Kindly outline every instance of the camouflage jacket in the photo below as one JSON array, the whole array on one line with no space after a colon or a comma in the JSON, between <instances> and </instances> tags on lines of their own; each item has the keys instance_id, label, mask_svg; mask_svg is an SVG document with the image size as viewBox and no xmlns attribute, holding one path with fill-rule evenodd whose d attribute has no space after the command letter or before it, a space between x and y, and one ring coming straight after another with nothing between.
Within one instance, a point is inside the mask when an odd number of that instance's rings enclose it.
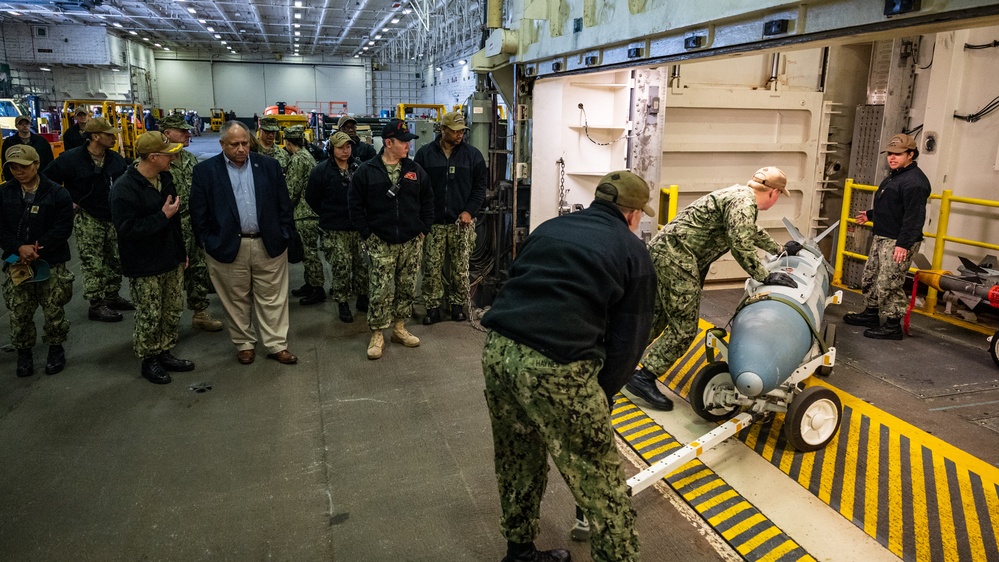
<instances>
[{"instance_id":1,"label":"camouflage jacket","mask_svg":"<svg viewBox=\"0 0 999 562\"><path fill-rule=\"evenodd\" d=\"M286 171L286 180L292 205L294 210L294 216L295 220L304 219L315 219L319 217L308 204L304 196L311 172L316 167L316 161L308 150L300 149L291 156Z\"/></svg>"},{"instance_id":2,"label":"camouflage jacket","mask_svg":"<svg viewBox=\"0 0 999 562\"><path fill-rule=\"evenodd\" d=\"M292 156L284 149L274 144L269 150L261 146L259 150L259 153L269 156L278 160L282 170L287 173L288 167Z\"/></svg>"},{"instance_id":3,"label":"camouflage jacket","mask_svg":"<svg viewBox=\"0 0 999 562\"><path fill-rule=\"evenodd\" d=\"M675 219L665 226L651 242L649 248L655 262L660 258L669 259L669 254L687 254L696 260L702 283L706 276L710 265L728 251L748 274L760 282L768 275L756 252L757 248L775 254L780 251L781 246L774 241L767 232L756 224L758 210L754 193L748 186L736 185L707 194L696 200L677 215Z\"/></svg>"},{"instance_id":4,"label":"camouflage jacket","mask_svg":"<svg viewBox=\"0 0 999 562\"><path fill-rule=\"evenodd\" d=\"M191 192L191 186L194 166L198 163L197 157L187 150L181 150L178 154L176 159L170 164L170 171L177 194L180 200L179 213L185 219L189 217L189 200Z\"/></svg>"}]
</instances>

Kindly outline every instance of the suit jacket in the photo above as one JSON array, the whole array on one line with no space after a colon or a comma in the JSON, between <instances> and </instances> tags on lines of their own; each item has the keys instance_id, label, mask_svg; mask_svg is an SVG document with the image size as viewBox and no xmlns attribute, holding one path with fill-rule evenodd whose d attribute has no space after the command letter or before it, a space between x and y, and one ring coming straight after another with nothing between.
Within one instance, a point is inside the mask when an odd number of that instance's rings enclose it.
<instances>
[{"instance_id":1,"label":"suit jacket","mask_svg":"<svg viewBox=\"0 0 999 562\"><path fill-rule=\"evenodd\" d=\"M221 153L194 166L189 209L193 231L198 242L213 259L223 263L233 263L239 251L241 230L239 213L226 165L225 156ZM268 253L272 258L278 256L287 249L289 239L294 227L292 207L283 173L276 159L251 152L247 163L252 169L256 199L256 209L261 238Z\"/></svg>"}]
</instances>

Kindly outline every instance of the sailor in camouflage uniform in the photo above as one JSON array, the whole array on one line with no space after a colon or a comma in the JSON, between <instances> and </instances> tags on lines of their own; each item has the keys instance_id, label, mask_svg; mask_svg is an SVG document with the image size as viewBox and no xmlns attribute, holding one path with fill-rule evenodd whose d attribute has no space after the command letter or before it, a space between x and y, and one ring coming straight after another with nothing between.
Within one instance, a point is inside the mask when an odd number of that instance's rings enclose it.
<instances>
[{"instance_id":1,"label":"sailor in camouflage uniform","mask_svg":"<svg viewBox=\"0 0 999 562\"><path fill-rule=\"evenodd\" d=\"M135 353L142 359L141 375L153 384L166 384L172 382L168 371L180 372L194 370L194 362L174 357L171 352L178 342L180 317L183 311L183 271L186 264L185 246L179 213L180 203L173 185L170 164L183 146L179 143L171 143L161 131L150 131L139 136L135 144L141 160L128 168L112 187L110 198L111 215L117 232L123 271L130 279L132 294L136 304L135 325L133 339Z\"/></svg>"},{"instance_id":2,"label":"sailor in camouflage uniform","mask_svg":"<svg viewBox=\"0 0 999 562\"><path fill-rule=\"evenodd\" d=\"M746 185L737 185L713 192L698 199L682 211L650 242L649 249L658 279L658 293L650 338L652 342L642 359L641 367L626 388L658 409L671 411L673 404L656 386L657 377L665 373L688 348L696 337L702 286L711 264L729 251L742 268L753 278L766 284L792 286L797 285L786 273L778 272L768 274L757 254L757 247L773 255L786 250L756 223L758 210L769 210L782 194L786 194L786 175L777 167L764 167L757 171ZM796 254L801 244L789 242L786 249L789 254Z\"/></svg>"},{"instance_id":3,"label":"sailor in camouflage uniform","mask_svg":"<svg viewBox=\"0 0 999 562\"><path fill-rule=\"evenodd\" d=\"M62 153L42 171L45 177L63 185L73 198L75 210L74 231L83 277L83 297L92 303L87 314L90 320L109 322L123 321L123 317L118 311L134 310L134 305L119 295L122 277L116 234L112 221L108 200L111 186L127 169L128 163L123 157L112 149L121 130L113 127L102 116L88 119L83 130L88 144Z\"/></svg>"},{"instance_id":4,"label":"sailor in camouflage uniform","mask_svg":"<svg viewBox=\"0 0 999 562\"><path fill-rule=\"evenodd\" d=\"M4 159L12 178L0 188L0 245L4 260L15 257L17 264L5 263L7 275L3 283L3 294L10 313L11 341L18 354L16 373L18 377L32 376L34 370L32 348L36 342L36 331L33 318L36 309L41 307L44 319L43 341L50 346L44 373L51 375L63 370L66 360L63 346L71 324L66 318L64 307L72 298L74 275L65 267L71 256L68 242L73 226L73 205L71 196L65 189L39 174L40 158L34 148L28 145L14 145L7 150ZM49 268L48 279L39 279L42 269L36 259L45 262ZM32 278L18 277L14 272L20 268L25 276L28 267L32 267Z\"/></svg>"},{"instance_id":5,"label":"sailor in camouflage uniform","mask_svg":"<svg viewBox=\"0 0 999 562\"><path fill-rule=\"evenodd\" d=\"M323 266L319 254L319 237L318 216L307 203L304 196L311 172L316 166L316 160L305 147L306 142L304 125L296 125L284 129L285 147L291 156L286 172L286 181L292 206L294 210L295 225L302 241L304 252L303 260L305 285L291 293L302 297L299 301L301 305L311 305L325 301L324 276Z\"/></svg>"},{"instance_id":6,"label":"sailor in camouflage uniform","mask_svg":"<svg viewBox=\"0 0 999 562\"><path fill-rule=\"evenodd\" d=\"M265 117L260 119L258 134L257 136L258 146L257 152L271 157L277 159L283 171L287 171L290 160L290 155L287 151L276 144L276 138L281 129L277 119L270 117Z\"/></svg>"},{"instance_id":7,"label":"sailor in camouflage uniform","mask_svg":"<svg viewBox=\"0 0 999 562\"><path fill-rule=\"evenodd\" d=\"M351 293L357 296L356 309L360 311L368 311L368 276L367 257L361 246L360 236L350 221L348 206L348 191L352 177L360 163L352 157L353 140L345 133L339 131L329 139L328 148L330 157L317 165L310 176L305 195L306 201L319 216L320 240L321 248L330 266L332 279L330 294L338 304L340 321L347 323L354 321L347 299Z\"/></svg>"},{"instance_id":8,"label":"sailor in camouflage uniform","mask_svg":"<svg viewBox=\"0 0 999 562\"><path fill-rule=\"evenodd\" d=\"M506 562L570 560L565 550L538 551L533 543L539 532L540 504L546 488L549 455L559 470L591 526L591 555L595 561L638 561L639 543L634 527L635 516L614 439L608 403L630 377L648 340L657 278L646 248L635 234L644 213L652 216L649 185L641 178L627 171L617 171L600 178L593 203L585 210L545 221L530 234L510 269L510 278L481 322L489 330L482 355L486 399L492 424L496 470L501 506L501 530L508 543Z\"/></svg>"},{"instance_id":9,"label":"sailor in camouflage uniform","mask_svg":"<svg viewBox=\"0 0 999 562\"><path fill-rule=\"evenodd\" d=\"M197 157L187 150L181 149L170 166L170 171L180 204L179 210L189 264L184 273L184 288L187 295L187 306L193 312L192 323L194 327L213 332L222 330L223 326L222 322L212 317L208 311L210 281L204 251L197 243L194 237L190 219L189 202L193 169L198 162ZM192 128L181 115L177 114L163 119L159 124L161 130L172 143L181 143L184 148L189 146L192 132Z\"/></svg>"},{"instance_id":10,"label":"sailor in camouflage uniform","mask_svg":"<svg viewBox=\"0 0 999 562\"><path fill-rule=\"evenodd\" d=\"M863 271L862 284L865 308L862 312L844 314L846 324L868 327L862 335L874 339L902 340L903 336L901 321L908 304L903 285L914 254L918 252L923 237L922 230L925 219L926 203L931 191L930 183L915 161L919 153L915 140L907 134L897 134L892 137L884 150L889 167L888 176L881 182L875 195L873 208L859 213L855 220L859 225L874 220L872 245ZM886 318L883 325L880 317Z\"/></svg>"},{"instance_id":11,"label":"sailor in camouflage uniform","mask_svg":"<svg viewBox=\"0 0 999 562\"><path fill-rule=\"evenodd\" d=\"M393 325L391 341L410 347L420 346L420 339L406 329L405 322L412 314L423 239L431 229L434 211L433 190L427 173L408 156L410 141L419 137L410 133L404 121L393 119L383 127L382 137L385 144L381 155L362 164L353 175L348 193L349 216L360 235L370 256L369 289L370 301L367 316L371 337L366 356L374 361L382 356L384 342L382 330Z\"/></svg>"}]
</instances>

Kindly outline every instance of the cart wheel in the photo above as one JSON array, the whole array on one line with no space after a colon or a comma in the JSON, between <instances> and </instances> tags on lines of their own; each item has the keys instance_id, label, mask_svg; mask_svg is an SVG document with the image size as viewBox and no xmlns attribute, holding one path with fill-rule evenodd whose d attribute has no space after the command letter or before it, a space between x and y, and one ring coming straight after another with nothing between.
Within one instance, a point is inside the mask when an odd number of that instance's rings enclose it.
<instances>
[{"instance_id":1,"label":"cart wheel","mask_svg":"<svg viewBox=\"0 0 999 562\"><path fill-rule=\"evenodd\" d=\"M715 422L727 420L734 416L739 409L738 405L730 405L719 404L715 397L718 392L724 390L735 390L727 362L712 362L701 369L693 380L689 395L691 407L697 415L708 421Z\"/></svg>"},{"instance_id":2,"label":"cart wheel","mask_svg":"<svg viewBox=\"0 0 999 562\"><path fill-rule=\"evenodd\" d=\"M827 347L834 347L836 338L836 324L827 324L824 333L823 339ZM824 377L828 377L832 372L833 367L823 365L818 367L815 374Z\"/></svg>"},{"instance_id":3,"label":"cart wheel","mask_svg":"<svg viewBox=\"0 0 999 562\"><path fill-rule=\"evenodd\" d=\"M999 344L999 330L992 336L990 344L989 351L993 361L999 367L999 355L997 355L997 344Z\"/></svg>"},{"instance_id":4,"label":"cart wheel","mask_svg":"<svg viewBox=\"0 0 999 562\"><path fill-rule=\"evenodd\" d=\"M797 451L810 452L824 447L835 435L841 422L842 406L836 393L826 387L814 386L806 389L793 399L786 414L784 422L784 432L787 440Z\"/></svg>"}]
</instances>

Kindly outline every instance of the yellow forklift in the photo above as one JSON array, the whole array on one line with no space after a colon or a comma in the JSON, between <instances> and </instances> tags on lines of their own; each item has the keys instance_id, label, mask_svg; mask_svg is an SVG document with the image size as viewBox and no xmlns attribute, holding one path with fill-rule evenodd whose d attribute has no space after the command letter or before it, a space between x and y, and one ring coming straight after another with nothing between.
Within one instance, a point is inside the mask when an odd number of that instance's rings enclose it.
<instances>
[{"instance_id":1,"label":"yellow forklift","mask_svg":"<svg viewBox=\"0 0 999 562\"><path fill-rule=\"evenodd\" d=\"M69 99L64 101L62 113L63 130L68 129L77 108L82 106L87 108L92 116L100 116L107 120L110 126L121 130L114 149L127 159L136 159L135 139L145 131L142 124L143 106L132 102L117 102L108 100L86 99Z\"/></svg>"},{"instance_id":2,"label":"yellow forklift","mask_svg":"<svg viewBox=\"0 0 999 562\"><path fill-rule=\"evenodd\" d=\"M225 112L223 108L210 108L210 127L212 132L219 132L221 128L225 121Z\"/></svg>"}]
</instances>

